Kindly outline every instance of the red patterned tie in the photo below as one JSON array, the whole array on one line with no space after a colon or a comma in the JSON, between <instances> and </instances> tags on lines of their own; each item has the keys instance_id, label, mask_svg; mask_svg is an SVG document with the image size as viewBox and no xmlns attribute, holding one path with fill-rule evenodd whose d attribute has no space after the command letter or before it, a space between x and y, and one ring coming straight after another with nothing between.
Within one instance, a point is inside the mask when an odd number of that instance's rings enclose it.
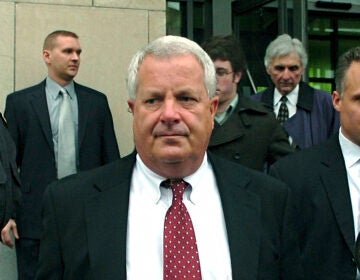
<instances>
[{"instance_id":1,"label":"red patterned tie","mask_svg":"<svg viewBox=\"0 0 360 280\"><path fill-rule=\"evenodd\" d=\"M174 180L167 180L161 184L171 188L173 193L172 205L171 205L166 214L164 226L164 272L163 279L171 280L176 279L192 279L201 280L201 275L200 264L195 235L190 216L182 200L183 194L185 189L189 184L182 180L172 181Z\"/></svg>"}]
</instances>

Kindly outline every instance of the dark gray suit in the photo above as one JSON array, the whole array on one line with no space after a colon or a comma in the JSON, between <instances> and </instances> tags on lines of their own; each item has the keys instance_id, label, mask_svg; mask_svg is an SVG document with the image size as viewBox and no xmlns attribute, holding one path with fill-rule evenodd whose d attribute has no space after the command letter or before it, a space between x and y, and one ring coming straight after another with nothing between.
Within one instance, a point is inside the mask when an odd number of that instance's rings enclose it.
<instances>
[{"instance_id":1,"label":"dark gray suit","mask_svg":"<svg viewBox=\"0 0 360 280\"><path fill-rule=\"evenodd\" d=\"M11 94L7 97L5 113L8 123L10 133L14 140L17 150L17 163L20 171L22 202L17 212L17 222L20 238L16 243L19 279L33 279L37 260L41 230L41 205L43 194L47 185L57 179L57 172L51 126L45 90L45 81L39 84ZM75 83L78 105L78 171L88 170L103 165L119 158L119 152L113 126L113 122L106 96L99 92Z\"/></svg>"},{"instance_id":2,"label":"dark gray suit","mask_svg":"<svg viewBox=\"0 0 360 280\"><path fill-rule=\"evenodd\" d=\"M10 133L14 140L17 148L17 163L20 170L22 185L23 202L17 217L17 222L20 236L28 238L39 239L41 234L41 208L42 194L49 183L57 179L57 175L50 119L47 105L45 89L45 81L39 84L8 95L6 102L5 114L8 124ZM75 83L75 89L78 101L78 115L79 171L88 170L110 162L119 158L119 152L113 126L112 118L105 95L94 90Z\"/></svg>"},{"instance_id":3,"label":"dark gray suit","mask_svg":"<svg viewBox=\"0 0 360 280\"><path fill-rule=\"evenodd\" d=\"M293 192L298 212L297 221L299 223L300 245L306 279L329 280L354 280L356 276L356 265L354 261L354 253L355 239L352 209L345 164L338 139L337 133L325 143L283 158L274 164L270 170L271 174L287 183Z\"/></svg>"},{"instance_id":4,"label":"dark gray suit","mask_svg":"<svg viewBox=\"0 0 360 280\"><path fill-rule=\"evenodd\" d=\"M79 279L126 280L126 241L130 183L135 160L135 153L131 155L113 163L89 172L85 172L54 183L48 188L45 194L43 220L44 229L41 241L40 258L37 279ZM297 242L297 235L293 226L294 219L289 189L280 182L262 173L251 170L209 154L216 176L223 207L229 242L233 279L249 280L262 279L302 279Z\"/></svg>"}]
</instances>

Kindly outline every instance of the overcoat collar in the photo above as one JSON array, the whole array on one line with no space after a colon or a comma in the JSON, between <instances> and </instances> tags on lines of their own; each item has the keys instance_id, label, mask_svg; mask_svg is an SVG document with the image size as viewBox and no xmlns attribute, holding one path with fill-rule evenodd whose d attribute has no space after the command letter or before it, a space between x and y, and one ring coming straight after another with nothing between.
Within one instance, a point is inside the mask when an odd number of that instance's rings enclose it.
<instances>
[{"instance_id":1,"label":"overcoat collar","mask_svg":"<svg viewBox=\"0 0 360 280\"><path fill-rule=\"evenodd\" d=\"M311 111L313 107L314 99L314 89L307 84L301 81L299 85L299 93L298 98L297 107L301 108L307 111ZM271 86L266 89L263 93L260 100L273 110L274 90L274 85L272 84Z\"/></svg>"}]
</instances>

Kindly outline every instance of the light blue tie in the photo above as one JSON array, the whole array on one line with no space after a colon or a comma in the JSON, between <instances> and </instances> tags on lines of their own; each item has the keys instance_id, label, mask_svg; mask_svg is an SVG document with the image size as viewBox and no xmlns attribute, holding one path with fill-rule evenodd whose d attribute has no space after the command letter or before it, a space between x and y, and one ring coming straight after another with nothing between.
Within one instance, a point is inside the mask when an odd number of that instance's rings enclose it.
<instances>
[{"instance_id":1,"label":"light blue tie","mask_svg":"<svg viewBox=\"0 0 360 280\"><path fill-rule=\"evenodd\" d=\"M62 101L60 107L59 117L58 138L58 147L57 170L57 175L58 179L73 174L77 172L76 165L75 125L72 116L72 112L70 102L70 97L66 89L61 89L59 94L62 96Z\"/></svg>"}]
</instances>

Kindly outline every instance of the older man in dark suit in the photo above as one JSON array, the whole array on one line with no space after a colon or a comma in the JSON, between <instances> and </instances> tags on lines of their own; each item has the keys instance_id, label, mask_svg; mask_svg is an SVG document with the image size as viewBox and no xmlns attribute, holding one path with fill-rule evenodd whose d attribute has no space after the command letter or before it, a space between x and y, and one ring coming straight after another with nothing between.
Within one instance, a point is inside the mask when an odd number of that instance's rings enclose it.
<instances>
[{"instance_id":1,"label":"older man in dark suit","mask_svg":"<svg viewBox=\"0 0 360 280\"><path fill-rule=\"evenodd\" d=\"M185 279L301 279L297 242L297 235L293 226L292 204L288 188L280 182L264 174L216 157L206 152L212 129L217 105L215 69L210 57L195 43L185 38L174 36L166 36L155 40L134 56L129 68L128 81L129 99L128 104L134 117L133 127L136 150L132 155L103 167L55 182L46 190L44 204L43 234L41 241L39 267L36 279Z\"/></svg>"},{"instance_id":2,"label":"older man in dark suit","mask_svg":"<svg viewBox=\"0 0 360 280\"><path fill-rule=\"evenodd\" d=\"M268 107L275 112L277 118L286 130L290 136L290 140L302 149L324 142L331 136L339 130L339 116L332 106L331 95L327 92L314 88L301 80L307 65L308 59L306 51L302 43L297 38L292 38L287 34L282 34L272 41L267 48L264 60L267 73L270 75L273 84L265 90L252 96L253 99L263 102Z\"/></svg>"},{"instance_id":3,"label":"older man in dark suit","mask_svg":"<svg viewBox=\"0 0 360 280\"><path fill-rule=\"evenodd\" d=\"M48 76L44 81L37 85L13 93L7 96L5 114L8 122L9 130L15 142L17 150L17 162L22 183L22 203L16 218L20 239L16 241L19 279L34 279L38 254L41 231L41 208L42 196L46 186L51 182L57 179L80 171L87 170L103 165L119 158L119 152L113 126L113 122L106 96L99 92L78 84L73 81L79 69L81 49L77 35L73 32L60 30L49 34L45 40L43 50L43 58L48 69Z\"/></svg>"},{"instance_id":4,"label":"older man in dark suit","mask_svg":"<svg viewBox=\"0 0 360 280\"><path fill-rule=\"evenodd\" d=\"M270 173L287 183L293 191L298 211L297 220L299 224L300 246L306 279L329 280L351 280L358 279L359 275L354 258L355 240L359 236L360 226L360 138L360 46L350 50L340 57L336 74L336 89L332 97L334 107L340 114L341 127L339 133L331 137L327 142L282 159L271 167Z\"/></svg>"}]
</instances>

